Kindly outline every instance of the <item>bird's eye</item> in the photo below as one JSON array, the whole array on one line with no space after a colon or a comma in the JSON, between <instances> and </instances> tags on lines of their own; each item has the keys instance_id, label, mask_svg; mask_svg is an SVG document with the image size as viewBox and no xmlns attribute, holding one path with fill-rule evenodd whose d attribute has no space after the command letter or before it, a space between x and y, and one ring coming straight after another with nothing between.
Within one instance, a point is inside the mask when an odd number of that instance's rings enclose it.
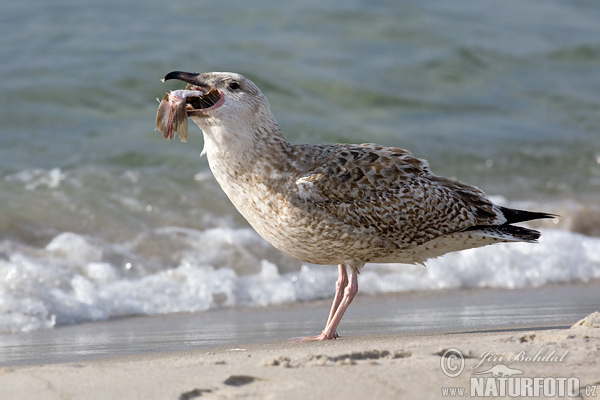
<instances>
[{"instance_id":1,"label":"bird's eye","mask_svg":"<svg viewBox=\"0 0 600 400\"><path fill-rule=\"evenodd\" d=\"M228 85L231 90L238 90L240 88L240 84L238 82L234 81L232 82L230 82L229 85Z\"/></svg>"}]
</instances>

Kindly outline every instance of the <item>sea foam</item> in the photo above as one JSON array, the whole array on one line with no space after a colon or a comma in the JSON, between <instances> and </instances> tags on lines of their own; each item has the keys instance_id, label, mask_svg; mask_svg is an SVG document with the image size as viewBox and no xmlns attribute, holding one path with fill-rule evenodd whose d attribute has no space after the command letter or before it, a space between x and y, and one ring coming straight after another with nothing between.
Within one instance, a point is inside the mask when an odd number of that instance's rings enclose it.
<instances>
[{"instance_id":1,"label":"sea foam","mask_svg":"<svg viewBox=\"0 0 600 400\"><path fill-rule=\"evenodd\" d=\"M334 266L303 265L283 256L248 228L215 228L199 231L187 228L164 227L132 239L130 243L113 244L83 235L67 232L56 235L44 248L35 248L7 240L0 242L1 253L9 256L0 259L0 332L14 332L47 329L59 325L105 320L112 317L201 311L215 308L239 306L263 306L326 298L333 296L337 272ZM514 243L496 245L449 254L427 262L427 267L396 264L367 264L359 279L360 293L372 294L408 291L491 287L496 288L533 288L555 283L593 280L600 277L600 239L562 230L544 229L539 244ZM160 269L153 263L137 254L137 243L148 240L172 241L179 244L170 256L172 264Z\"/></svg>"}]
</instances>

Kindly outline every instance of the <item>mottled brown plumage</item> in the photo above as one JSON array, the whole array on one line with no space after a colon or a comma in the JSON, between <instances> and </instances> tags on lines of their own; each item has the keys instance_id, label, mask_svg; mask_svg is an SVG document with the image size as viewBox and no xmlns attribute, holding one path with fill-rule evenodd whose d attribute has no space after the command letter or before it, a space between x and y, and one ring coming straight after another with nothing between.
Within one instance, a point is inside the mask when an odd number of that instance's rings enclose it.
<instances>
[{"instance_id":1,"label":"mottled brown plumage","mask_svg":"<svg viewBox=\"0 0 600 400\"><path fill-rule=\"evenodd\" d=\"M271 112L267 99L253 83L239 74L227 73L191 74L176 71L167 75L164 79L179 79L189 83L194 91L204 93L204 105L197 101L160 106L157 116L157 128L163 132L167 126L178 126L171 115L165 115L178 107L186 107L187 113L203 131L209 165L218 182L236 207L260 235L279 249L303 261L318 264L340 264L336 295L326 328L322 334L307 340L335 339L337 325L357 290L357 274L366 262L423 263L428 259L453 251L510 241L536 241L539 232L510 225L514 221L551 217L546 214L504 209L492 203L479 188L432 174L426 161L416 158L406 150L369 144L292 145L284 139ZM351 267L350 280L346 273L346 266Z\"/></svg>"}]
</instances>

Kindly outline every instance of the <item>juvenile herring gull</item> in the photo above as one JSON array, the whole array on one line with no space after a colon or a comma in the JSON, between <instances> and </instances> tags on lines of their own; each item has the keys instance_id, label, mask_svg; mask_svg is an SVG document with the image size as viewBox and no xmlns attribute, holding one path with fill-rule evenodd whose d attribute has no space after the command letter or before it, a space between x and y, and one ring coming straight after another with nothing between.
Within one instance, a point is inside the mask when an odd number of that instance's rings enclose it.
<instances>
[{"instance_id":1,"label":"juvenile herring gull","mask_svg":"<svg viewBox=\"0 0 600 400\"><path fill-rule=\"evenodd\" d=\"M510 209L496 205L479 189L451 179L434 175L425 160L415 158L408 150L371 144L345 144L293 145L287 142L281 134L267 99L255 84L243 76L235 73L192 73L175 71L166 75L163 80L177 79L188 83L186 89L167 93L160 104L156 121L157 129L170 139L176 131L184 142L187 137L187 116L202 129L204 140L203 154L207 155L210 168L219 184L237 209L260 235L278 249L304 262L339 265L335 296L325 328L320 335L302 338L306 341L336 339L339 322L358 291L358 274L366 262L423 264L426 260L451 252L503 242L534 242L540 237L540 232L511 224L536 219L554 217L550 214Z\"/></svg>"}]
</instances>

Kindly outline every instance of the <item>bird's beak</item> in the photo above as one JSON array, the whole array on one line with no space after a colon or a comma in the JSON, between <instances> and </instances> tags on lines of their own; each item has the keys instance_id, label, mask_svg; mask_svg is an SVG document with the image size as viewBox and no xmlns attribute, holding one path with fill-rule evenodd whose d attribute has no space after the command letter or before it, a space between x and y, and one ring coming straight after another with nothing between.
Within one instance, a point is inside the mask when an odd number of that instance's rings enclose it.
<instances>
[{"instance_id":1,"label":"bird's beak","mask_svg":"<svg viewBox=\"0 0 600 400\"><path fill-rule=\"evenodd\" d=\"M202 79L202 74L179 71L172 71L163 77L162 82L169 80L176 79L188 83L185 90L190 90L196 92L193 96L186 98L187 108L187 117L197 116L202 117L207 116L206 111L211 111L221 106L225 102L225 97L222 92ZM198 91L204 95L198 97L197 95Z\"/></svg>"},{"instance_id":2,"label":"bird's beak","mask_svg":"<svg viewBox=\"0 0 600 400\"><path fill-rule=\"evenodd\" d=\"M173 71L164 76L161 82L174 79L182 81L190 84L196 87L202 91L207 92L211 89L210 85L200 79L199 78L201 74L181 71Z\"/></svg>"}]
</instances>

